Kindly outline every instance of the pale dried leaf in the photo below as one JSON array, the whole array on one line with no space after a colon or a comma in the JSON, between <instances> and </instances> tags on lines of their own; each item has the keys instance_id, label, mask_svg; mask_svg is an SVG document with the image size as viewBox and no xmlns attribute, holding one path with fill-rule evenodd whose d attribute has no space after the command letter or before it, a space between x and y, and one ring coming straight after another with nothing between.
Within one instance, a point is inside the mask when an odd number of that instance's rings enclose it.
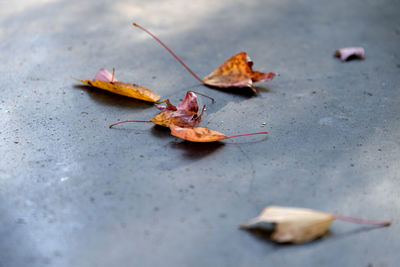
<instances>
[{"instance_id":1,"label":"pale dried leaf","mask_svg":"<svg viewBox=\"0 0 400 267\"><path fill-rule=\"evenodd\" d=\"M332 214L307 209L271 206L265 208L259 216L242 225L243 228L258 228L259 223L275 223L275 229L271 237L274 241L282 243L282 242L303 243L312 240L321 236L326 232L335 218Z\"/></svg>"}]
</instances>

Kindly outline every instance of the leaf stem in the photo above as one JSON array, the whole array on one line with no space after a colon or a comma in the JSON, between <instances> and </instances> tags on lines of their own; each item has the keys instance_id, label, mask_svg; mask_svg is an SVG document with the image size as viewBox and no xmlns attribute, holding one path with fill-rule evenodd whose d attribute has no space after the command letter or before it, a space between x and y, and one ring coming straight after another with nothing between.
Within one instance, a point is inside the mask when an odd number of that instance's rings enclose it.
<instances>
[{"instance_id":1,"label":"leaf stem","mask_svg":"<svg viewBox=\"0 0 400 267\"><path fill-rule=\"evenodd\" d=\"M112 71L112 75L111 82L114 82L114 79L115 75L114 77L115 71L115 67L113 67Z\"/></svg>"},{"instance_id":2,"label":"leaf stem","mask_svg":"<svg viewBox=\"0 0 400 267\"><path fill-rule=\"evenodd\" d=\"M258 133L254 133L242 134L230 136L225 138L226 139L234 138L243 136L247 136L261 134L268 134L268 132L256 132Z\"/></svg>"},{"instance_id":3,"label":"leaf stem","mask_svg":"<svg viewBox=\"0 0 400 267\"><path fill-rule=\"evenodd\" d=\"M161 104L166 102L170 100L168 99L163 99L165 100L160 100L155 102L155 104Z\"/></svg>"},{"instance_id":4,"label":"leaf stem","mask_svg":"<svg viewBox=\"0 0 400 267\"><path fill-rule=\"evenodd\" d=\"M359 218L349 217L337 214L333 214L334 218L338 220L354 223L361 224L365 224L381 226L387 226L391 225L391 221L383 221L371 220Z\"/></svg>"},{"instance_id":5,"label":"leaf stem","mask_svg":"<svg viewBox=\"0 0 400 267\"><path fill-rule=\"evenodd\" d=\"M202 79L197 76L179 57L166 45L159 39L149 31L138 24L134 22L133 25L133 26L137 27L142 30L148 34L152 37L166 49L179 63L181 63L192 76L202 83L204 83Z\"/></svg>"},{"instance_id":6,"label":"leaf stem","mask_svg":"<svg viewBox=\"0 0 400 267\"><path fill-rule=\"evenodd\" d=\"M189 91L194 93L200 95L209 99L213 102L212 103L213 105L215 101L214 98L213 98L209 96L198 92L193 91Z\"/></svg>"},{"instance_id":7,"label":"leaf stem","mask_svg":"<svg viewBox=\"0 0 400 267\"><path fill-rule=\"evenodd\" d=\"M129 122L144 122L148 123L146 122L152 122L150 121L135 120L125 120L127 121L122 121L109 125L109 128L111 128L116 125Z\"/></svg>"}]
</instances>

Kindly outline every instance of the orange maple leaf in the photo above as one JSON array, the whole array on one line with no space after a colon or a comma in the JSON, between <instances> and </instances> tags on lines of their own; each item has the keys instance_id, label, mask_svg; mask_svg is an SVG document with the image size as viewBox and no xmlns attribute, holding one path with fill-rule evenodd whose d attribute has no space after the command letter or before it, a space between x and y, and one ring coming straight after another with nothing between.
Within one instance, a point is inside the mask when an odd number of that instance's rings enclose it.
<instances>
[{"instance_id":1,"label":"orange maple leaf","mask_svg":"<svg viewBox=\"0 0 400 267\"><path fill-rule=\"evenodd\" d=\"M257 93L253 86L253 82L259 82L264 81L271 80L277 75L274 73L264 73L257 71L252 70L253 61L247 55L245 52L240 52L224 62L224 63L203 79L204 84L214 87L224 88L235 87L250 87L256 95Z\"/></svg>"},{"instance_id":2,"label":"orange maple leaf","mask_svg":"<svg viewBox=\"0 0 400 267\"><path fill-rule=\"evenodd\" d=\"M136 23L132 24L139 28L151 36L158 42L180 63L181 63L192 76L202 83L208 86L220 88L229 88L236 87L238 88L247 87L251 88L256 95L257 93L253 86L253 82L258 82L272 80L277 74L272 72L266 73L251 70L253 63L244 51L235 55L226 61L219 67L203 79L202 79L191 70L174 52L159 39L149 31Z\"/></svg>"}]
</instances>

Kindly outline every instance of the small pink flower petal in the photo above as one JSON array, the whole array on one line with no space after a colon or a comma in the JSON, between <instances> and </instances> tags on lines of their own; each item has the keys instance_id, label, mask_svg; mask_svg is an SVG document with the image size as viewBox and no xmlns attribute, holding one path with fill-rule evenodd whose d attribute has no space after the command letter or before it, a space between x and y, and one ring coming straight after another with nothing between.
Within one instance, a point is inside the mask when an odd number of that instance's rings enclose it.
<instances>
[{"instance_id":1,"label":"small pink flower petal","mask_svg":"<svg viewBox=\"0 0 400 267\"><path fill-rule=\"evenodd\" d=\"M103 68L98 71L93 79L93 81L98 81L113 82L117 81L109 71Z\"/></svg>"},{"instance_id":2,"label":"small pink flower petal","mask_svg":"<svg viewBox=\"0 0 400 267\"><path fill-rule=\"evenodd\" d=\"M358 58L363 59L365 58L365 53L364 48L360 47L349 47L345 48L342 48L335 51L334 56L337 57L338 57L342 60L340 61L345 61L349 59L349 57L354 56Z\"/></svg>"}]
</instances>

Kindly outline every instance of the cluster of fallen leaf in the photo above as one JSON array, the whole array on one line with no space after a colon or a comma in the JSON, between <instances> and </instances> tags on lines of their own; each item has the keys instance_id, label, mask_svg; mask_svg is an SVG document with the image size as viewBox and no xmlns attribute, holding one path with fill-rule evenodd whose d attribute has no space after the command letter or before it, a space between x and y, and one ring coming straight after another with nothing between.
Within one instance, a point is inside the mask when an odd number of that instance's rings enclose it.
<instances>
[{"instance_id":1,"label":"cluster of fallen leaf","mask_svg":"<svg viewBox=\"0 0 400 267\"><path fill-rule=\"evenodd\" d=\"M212 142L235 137L258 134L267 134L267 132L255 133L227 136L219 132L198 126L205 109L204 105L200 113L196 94L189 90L182 102L176 106L171 104L168 98L160 102L160 96L151 90L135 84L120 82L114 77L115 68L112 74L105 69L101 69L92 80L80 80L85 84L117 94L153 103L161 112L149 121L130 120L118 122L110 125L110 128L121 123L132 122L151 122L158 125L170 128L172 135L191 142ZM265 208L259 216L240 226L244 229L265 229L270 230L270 224L274 224L274 230L270 238L277 242L303 243L322 236L328 229L335 219L349 222L382 226L390 226L391 221L374 221L305 209L271 206ZM265 73L251 70L253 63L245 52L240 52L229 59L203 79L199 78L184 62L159 39L146 29L137 24L132 24L146 32L164 47L198 80L206 86L222 88L241 88L246 87L252 89L255 94L257 93L253 86L253 82L259 82L273 79L277 73ZM364 59L364 49L360 47L349 47L335 51L334 56L339 57L342 61L346 61L353 57Z\"/></svg>"},{"instance_id":2,"label":"cluster of fallen leaf","mask_svg":"<svg viewBox=\"0 0 400 267\"><path fill-rule=\"evenodd\" d=\"M205 107L204 107L199 115L198 110L197 98L194 92L187 92L185 99L177 106L172 105L168 99L161 101L158 94L147 88L129 83L119 82L114 76L114 68L112 74L105 69L100 69L93 80L80 80L85 84L114 93L141 100L154 103L162 112L149 121L155 124L170 128L172 135L191 142L212 142L230 138L248 135L263 134L267 134L267 132L260 132L256 133L227 136L219 132L198 126L201 120ZM273 79L276 74L271 72L269 73L264 73L252 70L253 63L245 52L241 52L229 59L202 80L178 57L161 41L149 31L135 23L133 25L141 29L149 34L163 46L199 81L207 86L221 88L240 88L247 87L252 89L256 95L256 91L253 86L253 82L259 82ZM110 125L110 128L115 125L127 122L139 122L137 121L124 121ZM161 102L166 102L166 106L160 106Z\"/></svg>"}]
</instances>

